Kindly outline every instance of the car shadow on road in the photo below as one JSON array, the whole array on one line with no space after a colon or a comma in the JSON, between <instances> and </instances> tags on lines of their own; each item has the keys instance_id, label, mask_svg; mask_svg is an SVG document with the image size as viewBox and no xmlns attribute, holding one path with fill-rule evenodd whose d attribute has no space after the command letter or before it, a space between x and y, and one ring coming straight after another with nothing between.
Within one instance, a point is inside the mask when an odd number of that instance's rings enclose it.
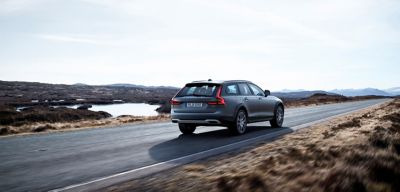
<instances>
[{"instance_id":1,"label":"car shadow on road","mask_svg":"<svg viewBox=\"0 0 400 192\"><path fill-rule=\"evenodd\" d=\"M237 136L231 134L228 129L220 129L207 132L203 132L197 133L190 135L184 135L182 134L173 139L160 143L150 148L149 151L150 157L159 162L166 161L180 157L207 150L226 145L257 137L263 135L280 131L284 130L290 132L293 130L288 127L276 128L272 128L269 126L260 126L248 125L246 134Z\"/></svg>"}]
</instances>

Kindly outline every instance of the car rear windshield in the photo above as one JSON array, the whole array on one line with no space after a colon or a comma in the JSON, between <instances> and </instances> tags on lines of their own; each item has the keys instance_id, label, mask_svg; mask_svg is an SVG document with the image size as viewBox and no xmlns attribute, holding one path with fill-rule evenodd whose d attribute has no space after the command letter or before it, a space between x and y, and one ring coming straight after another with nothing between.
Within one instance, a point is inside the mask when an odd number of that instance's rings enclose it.
<instances>
[{"instance_id":1,"label":"car rear windshield","mask_svg":"<svg viewBox=\"0 0 400 192\"><path fill-rule=\"evenodd\" d=\"M181 90L177 96L177 97L192 96L200 96L211 97L216 95L217 88L221 85L215 84L201 84L195 83L197 84L188 84Z\"/></svg>"}]
</instances>

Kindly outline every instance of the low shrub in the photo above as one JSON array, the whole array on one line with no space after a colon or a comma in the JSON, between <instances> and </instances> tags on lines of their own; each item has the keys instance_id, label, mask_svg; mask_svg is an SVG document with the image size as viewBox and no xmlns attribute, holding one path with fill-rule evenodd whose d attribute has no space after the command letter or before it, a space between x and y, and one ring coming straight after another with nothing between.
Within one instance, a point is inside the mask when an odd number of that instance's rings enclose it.
<instances>
[{"instance_id":1,"label":"low shrub","mask_svg":"<svg viewBox=\"0 0 400 192\"><path fill-rule=\"evenodd\" d=\"M50 125L47 124L43 126L39 126L33 129L32 131L35 132L41 132L53 129L54 129L56 128Z\"/></svg>"}]
</instances>

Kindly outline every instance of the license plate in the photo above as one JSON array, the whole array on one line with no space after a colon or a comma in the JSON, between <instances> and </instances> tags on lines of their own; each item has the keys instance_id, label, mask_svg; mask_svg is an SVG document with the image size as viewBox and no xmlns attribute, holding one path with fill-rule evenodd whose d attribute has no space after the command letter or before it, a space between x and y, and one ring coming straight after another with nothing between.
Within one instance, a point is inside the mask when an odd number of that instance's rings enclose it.
<instances>
[{"instance_id":1,"label":"license plate","mask_svg":"<svg viewBox=\"0 0 400 192\"><path fill-rule=\"evenodd\" d=\"M203 105L203 103L187 103L187 105L185 106L192 108L201 108Z\"/></svg>"}]
</instances>

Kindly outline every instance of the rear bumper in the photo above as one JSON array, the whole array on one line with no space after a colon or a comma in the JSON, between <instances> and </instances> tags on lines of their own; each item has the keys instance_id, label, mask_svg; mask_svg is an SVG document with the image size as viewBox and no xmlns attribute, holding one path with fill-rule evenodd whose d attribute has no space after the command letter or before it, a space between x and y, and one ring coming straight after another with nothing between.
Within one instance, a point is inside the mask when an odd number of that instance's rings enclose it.
<instances>
[{"instance_id":1,"label":"rear bumper","mask_svg":"<svg viewBox=\"0 0 400 192\"><path fill-rule=\"evenodd\" d=\"M184 123L200 125L226 125L234 121L234 117L224 116L220 115L222 114L214 113L172 113L171 116L171 121L174 123Z\"/></svg>"},{"instance_id":2,"label":"rear bumper","mask_svg":"<svg viewBox=\"0 0 400 192\"><path fill-rule=\"evenodd\" d=\"M172 119L172 122L175 123L179 123L196 124L213 125L221 125L224 124L220 121L216 119L212 119L198 120L188 120L176 119Z\"/></svg>"}]
</instances>

